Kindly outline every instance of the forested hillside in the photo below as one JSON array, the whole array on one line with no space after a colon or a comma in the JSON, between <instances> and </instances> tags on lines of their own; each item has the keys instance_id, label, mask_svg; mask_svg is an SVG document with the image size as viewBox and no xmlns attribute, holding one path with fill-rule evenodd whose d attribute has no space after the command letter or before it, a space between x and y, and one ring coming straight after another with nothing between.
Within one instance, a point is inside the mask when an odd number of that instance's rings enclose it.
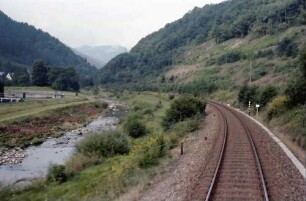
<instances>
[{"instance_id":1,"label":"forested hillside","mask_svg":"<svg viewBox=\"0 0 306 201\"><path fill-rule=\"evenodd\" d=\"M25 23L16 22L0 11L0 71L9 72L14 72L16 76L20 75L24 77L35 60L41 59L50 66L54 66L66 68L69 66L73 66L79 74L84 76L87 75L91 76L96 72L96 68L88 63L85 59L77 55L68 47L57 39L51 36L47 33L43 31Z\"/></svg>"},{"instance_id":2,"label":"forested hillside","mask_svg":"<svg viewBox=\"0 0 306 201\"><path fill-rule=\"evenodd\" d=\"M128 53L121 54L107 64L100 72L100 83L104 85L128 84L126 86L135 89L139 88L139 83L142 83L140 88L146 88L145 84L151 89L157 89L161 87L151 83L156 83L156 78L160 78L163 82L167 71L180 64L185 64L185 59L192 57L195 49L201 49L203 54L207 54L205 45L201 47L204 43L210 42L212 46L221 46L231 39L241 39L249 37L249 45L252 41L272 35L271 40L278 37L288 29L295 26L301 26L305 24L305 0L254 0L250 1L244 0L232 0L214 5L207 5L202 8L195 8L180 19L172 23L168 24L162 29L144 38ZM194 64L201 63L202 68L213 65L220 66L225 63L233 63L242 60L250 60L260 50L270 46L277 46L280 41L276 41L272 44L268 42L257 49L251 49L249 46L248 52L244 51L228 52L229 56L221 55L225 49L219 48L219 52L215 53L220 55L220 58L207 58L200 62L194 58L188 64ZM289 44L301 36L297 36L294 40L289 39Z\"/></svg>"}]
</instances>

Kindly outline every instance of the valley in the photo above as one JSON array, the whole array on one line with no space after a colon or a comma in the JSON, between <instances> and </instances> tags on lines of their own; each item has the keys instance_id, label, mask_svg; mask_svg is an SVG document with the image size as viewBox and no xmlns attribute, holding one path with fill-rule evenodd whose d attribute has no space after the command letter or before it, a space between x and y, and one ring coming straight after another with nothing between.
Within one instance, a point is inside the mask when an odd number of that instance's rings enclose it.
<instances>
[{"instance_id":1,"label":"valley","mask_svg":"<svg viewBox=\"0 0 306 201\"><path fill-rule=\"evenodd\" d=\"M304 200L306 196L305 168L306 130L306 6L305 0L279 0L261 1L230 0L191 9L182 16L143 37L132 47L125 48L121 45L100 45L102 40L106 44L115 44L115 35L123 41L135 33L131 27L145 21L138 15L144 8L131 11L127 9L145 5L137 3L109 13L102 10L102 3L92 2L78 8L67 0L66 4L77 10L69 14L63 13L53 17L55 21L67 24L56 32L59 39L47 32L26 23L13 20L0 10L0 126L0 200L7 201L74 200L114 200L121 201L182 200ZM50 10L55 6L63 6L63 2L44 2L43 5L51 4ZM74 35L67 37L69 26L73 26ZM52 25L51 21L45 21L46 25ZM178 4L167 12L174 11ZM141 25L148 27L149 21ZM102 33L101 28L110 29ZM64 39L70 46L59 40ZM120 24L120 29L112 29ZM82 44L86 40L90 45Z\"/></svg>"}]
</instances>

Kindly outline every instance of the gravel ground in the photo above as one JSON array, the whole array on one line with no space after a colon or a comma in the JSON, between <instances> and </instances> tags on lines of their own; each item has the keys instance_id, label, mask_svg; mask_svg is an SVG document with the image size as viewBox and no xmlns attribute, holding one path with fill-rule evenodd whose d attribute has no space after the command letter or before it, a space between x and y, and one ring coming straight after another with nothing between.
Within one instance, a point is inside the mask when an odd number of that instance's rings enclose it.
<instances>
[{"instance_id":1,"label":"gravel ground","mask_svg":"<svg viewBox=\"0 0 306 201\"><path fill-rule=\"evenodd\" d=\"M179 150L174 150L176 156L163 172L156 176L150 184L141 194L138 200L145 201L181 201L187 199L188 189L193 188L194 184L202 174L206 159L210 156L210 152L218 135L219 129L218 117L216 111L215 113L209 105L206 111L207 116L201 125L199 131L184 139L184 146L185 152L183 156L179 156Z\"/></svg>"},{"instance_id":2,"label":"gravel ground","mask_svg":"<svg viewBox=\"0 0 306 201\"><path fill-rule=\"evenodd\" d=\"M163 201L179 201L197 199L193 195L197 191L197 187L201 178L209 178L204 175L209 174L210 169L214 156L213 150L218 147L220 139L219 134L222 129L219 125L220 123L220 115L217 111L213 111L209 105L206 112L207 116L201 125L199 132L191 135L184 140L185 155L179 157L179 149L174 149L173 159L168 166L151 181L138 196L132 200L153 201L154 200ZM262 163L270 200L306 200L306 182L297 169L283 151L269 136L265 131L249 119L244 119L244 121L250 129L253 136L259 152L259 157Z\"/></svg>"},{"instance_id":3,"label":"gravel ground","mask_svg":"<svg viewBox=\"0 0 306 201\"><path fill-rule=\"evenodd\" d=\"M257 149L259 153L259 157L261 161L265 177L269 195L271 200L306 200L306 182L296 167L287 156L277 143L258 125L253 122L249 119L245 119L245 121L248 125L248 127L254 131L253 136Z\"/></svg>"}]
</instances>

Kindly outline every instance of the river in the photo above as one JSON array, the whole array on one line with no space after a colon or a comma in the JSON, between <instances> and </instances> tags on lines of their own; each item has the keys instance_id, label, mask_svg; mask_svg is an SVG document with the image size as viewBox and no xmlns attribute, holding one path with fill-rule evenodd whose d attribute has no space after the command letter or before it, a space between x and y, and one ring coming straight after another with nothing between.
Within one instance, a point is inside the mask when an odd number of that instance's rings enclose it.
<instances>
[{"instance_id":1,"label":"river","mask_svg":"<svg viewBox=\"0 0 306 201\"><path fill-rule=\"evenodd\" d=\"M30 180L33 179L46 176L47 171L50 164L64 164L74 151L74 147L75 143L84 137L87 133L94 132L101 132L105 130L115 129L115 124L119 119L125 115L127 111L127 107L121 104L110 101L106 101L114 108L109 110L101 116L94 120L84 127L79 129L68 132L58 138L48 138L45 142L38 146L32 146L27 148L23 152L26 156L20 164L16 164L0 165L0 181L2 185L9 185L14 184L23 185L31 183Z\"/></svg>"}]
</instances>

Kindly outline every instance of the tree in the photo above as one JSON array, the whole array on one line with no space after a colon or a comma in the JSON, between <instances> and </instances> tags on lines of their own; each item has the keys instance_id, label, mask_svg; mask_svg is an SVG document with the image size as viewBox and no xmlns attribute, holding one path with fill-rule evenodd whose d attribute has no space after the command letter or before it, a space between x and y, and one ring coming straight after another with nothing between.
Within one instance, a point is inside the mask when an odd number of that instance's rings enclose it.
<instances>
[{"instance_id":1,"label":"tree","mask_svg":"<svg viewBox=\"0 0 306 201\"><path fill-rule=\"evenodd\" d=\"M46 64L41 60L37 60L33 63L32 68L32 85L37 86L48 86L48 75L47 77L48 70Z\"/></svg>"},{"instance_id":2,"label":"tree","mask_svg":"<svg viewBox=\"0 0 306 201\"><path fill-rule=\"evenodd\" d=\"M68 86L68 90L74 91L78 91L80 87L79 84L79 79L78 75L75 70L72 66L70 66L66 69L65 76L67 78Z\"/></svg>"},{"instance_id":3,"label":"tree","mask_svg":"<svg viewBox=\"0 0 306 201\"><path fill-rule=\"evenodd\" d=\"M52 88L53 88L57 90L67 91L65 90L74 91L78 91L80 87L79 84L79 80L78 75L73 67L69 67L66 69L60 69L62 68L54 69L50 69L49 74L48 72L49 83L52 83Z\"/></svg>"},{"instance_id":4,"label":"tree","mask_svg":"<svg viewBox=\"0 0 306 201\"><path fill-rule=\"evenodd\" d=\"M0 74L0 97L3 97L4 95L4 82L2 77Z\"/></svg>"},{"instance_id":5,"label":"tree","mask_svg":"<svg viewBox=\"0 0 306 201\"><path fill-rule=\"evenodd\" d=\"M124 127L124 129L127 133L129 135L134 138L137 138L142 136L145 135L147 130L144 124L134 117L132 116L130 116L127 120L123 127Z\"/></svg>"},{"instance_id":6,"label":"tree","mask_svg":"<svg viewBox=\"0 0 306 201\"><path fill-rule=\"evenodd\" d=\"M301 68L303 73L304 79L305 81L306 79L306 49L305 47L301 54L301 59L300 57L302 67Z\"/></svg>"},{"instance_id":7,"label":"tree","mask_svg":"<svg viewBox=\"0 0 306 201\"><path fill-rule=\"evenodd\" d=\"M266 104L272 100L272 98L276 96L277 94L277 90L274 86L268 85L270 86L265 87L261 94L260 98L260 102L262 107L266 105Z\"/></svg>"},{"instance_id":8,"label":"tree","mask_svg":"<svg viewBox=\"0 0 306 201\"><path fill-rule=\"evenodd\" d=\"M245 106L247 106L250 100L253 104L253 102L258 100L258 91L259 91L257 86L252 86L244 85L240 90L238 94L238 101L244 105Z\"/></svg>"},{"instance_id":9,"label":"tree","mask_svg":"<svg viewBox=\"0 0 306 201\"><path fill-rule=\"evenodd\" d=\"M191 118L197 115L197 114L201 114L205 111L206 105L206 103L196 98L189 96L184 96L177 99L172 103L170 107L166 112L166 114L164 118L163 117L162 125L165 129L169 129L172 125L178 122L183 121L189 118Z\"/></svg>"},{"instance_id":10,"label":"tree","mask_svg":"<svg viewBox=\"0 0 306 201\"><path fill-rule=\"evenodd\" d=\"M305 104L306 98L306 49L305 47L300 56L301 67L301 71L302 73L296 76L287 86L285 93L288 97L289 99L288 104L289 102L289 106L295 106L299 104Z\"/></svg>"}]
</instances>

